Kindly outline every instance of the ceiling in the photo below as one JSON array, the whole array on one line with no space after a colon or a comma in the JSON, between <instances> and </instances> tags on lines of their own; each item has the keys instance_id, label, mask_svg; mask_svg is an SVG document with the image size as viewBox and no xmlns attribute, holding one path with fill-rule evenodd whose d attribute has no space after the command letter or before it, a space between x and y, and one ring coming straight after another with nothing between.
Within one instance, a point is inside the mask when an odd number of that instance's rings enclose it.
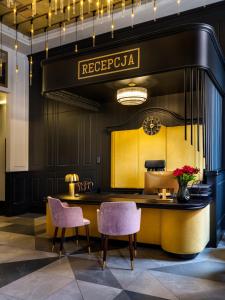
<instances>
[{"instance_id":1,"label":"ceiling","mask_svg":"<svg viewBox=\"0 0 225 300\"><path fill-rule=\"evenodd\" d=\"M15 4L13 5L14 0L10 0L12 1L11 7L7 7L7 0L0 0L0 14L3 18L3 23L10 27L16 28L16 23L18 27L18 31L26 35L30 36L31 24L32 21L34 25L34 35L44 32L45 28L50 27L47 29L55 29L59 27L65 22L68 24L73 23L77 17L77 21L82 21L82 14L84 19L93 18L93 12L97 20L99 13L99 17L101 17L102 13L106 14L109 12L107 3L110 0L56 0L57 4L57 8L55 11L55 0L36 0L36 14L32 17L32 0L15 0ZM115 12L122 9L122 3L126 2L126 7L132 6L132 0L115 0L111 0L111 12L112 10L112 1L113 1L113 11ZM49 7L51 12L51 26L49 27L48 19L49 11ZM141 5L141 0L135 0L135 5ZM17 13L17 18L14 17L14 5L15 5ZM150 2L153 0L143 0L146 2ZM63 10L60 6L63 1ZM83 2L83 14L82 11L82 4ZM74 7L74 2L75 4L75 10Z\"/></svg>"},{"instance_id":2,"label":"ceiling","mask_svg":"<svg viewBox=\"0 0 225 300\"><path fill-rule=\"evenodd\" d=\"M108 18L107 9L107 1L109 0L75 0L76 5L75 8L76 13L73 15L73 2L74 0L51 0L52 3L58 2L57 15L55 15L55 8L52 7L51 27L47 29L48 34L49 48L53 48L64 44L73 43L75 40L76 29L75 20L77 20L77 41L92 37L93 33L93 10L95 13L95 23L96 43L98 43L98 35L111 31L112 15ZM11 0L12 4L15 1L17 11L18 37L19 47L18 51L27 54L31 54L31 42L30 38L31 22L33 18L34 29L33 48L33 53L43 51L45 47L46 34L44 33L45 29L48 24L47 17L49 9L49 0L36 0L37 6L37 14L32 18L32 9L31 4L33 0L15 0ZM204 8L206 6L224 0L180 0L179 8L176 0L156 0L157 8L155 14L153 8L154 0L134 0L134 16L133 21L134 25L156 19L156 20L170 15L176 14L180 15L182 12L200 7ZM7 6L7 0L0 0L0 19L2 16L3 45L10 48L14 48L16 35L16 25L14 22L13 5L9 9ZM131 24L132 0L114 0L110 0L114 5L114 12L113 16L114 20L115 30L127 27L132 31ZM103 17L97 18L97 1L103 6L104 13ZM84 1L83 8L83 14L84 20L81 22L80 11L80 1ZM121 3L124 1L126 4L126 10L122 15ZM64 13L60 12L60 1L64 2ZM70 20L68 20L67 10L68 2L70 3ZM66 29L65 33L60 27L60 23L62 26L65 20ZM89 14L88 1L91 1L90 12Z\"/></svg>"},{"instance_id":3,"label":"ceiling","mask_svg":"<svg viewBox=\"0 0 225 300\"><path fill-rule=\"evenodd\" d=\"M148 89L148 93L149 97L165 95L179 93L183 93L184 70L177 70L175 71L165 72L163 73L145 76L114 81L96 84L88 85L88 90L86 86L78 87L71 88L66 90L72 93L83 97L89 99L102 103L107 101L110 102L116 100L116 91L121 88L127 87L130 82L134 83L138 86L144 87Z\"/></svg>"}]
</instances>

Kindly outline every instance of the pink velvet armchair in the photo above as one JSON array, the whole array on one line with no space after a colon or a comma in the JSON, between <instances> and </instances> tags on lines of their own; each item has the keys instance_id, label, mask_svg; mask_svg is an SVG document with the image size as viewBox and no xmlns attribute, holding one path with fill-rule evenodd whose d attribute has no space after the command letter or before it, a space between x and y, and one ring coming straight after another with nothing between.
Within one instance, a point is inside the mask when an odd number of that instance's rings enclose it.
<instances>
[{"instance_id":1,"label":"pink velvet armchair","mask_svg":"<svg viewBox=\"0 0 225 300\"><path fill-rule=\"evenodd\" d=\"M100 210L97 210L97 216L98 230L101 234L102 240L103 262L103 270L106 264L106 259L108 243L108 236L121 236L128 235L129 239L129 247L131 266L132 271L133 267L134 254L136 255L137 232L140 230L141 216L141 209L137 209L135 202L105 202L101 204Z\"/></svg>"},{"instance_id":2,"label":"pink velvet armchair","mask_svg":"<svg viewBox=\"0 0 225 300\"><path fill-rule=\"evenodd\" d=\"M79 207L71 207L66 203L61 202L59 199L48 197L48 203L49 205L52 222L55 228L53 240L53 245L52 250L54 250L57 235L58 231L58 228L62 228L62 232L60 246L60 251L59 253L61 257L66 228L76 228L76 234L78 239L78 228L82 226L85 226L88 244L88 250L90 253L90 248L89 227L90 221L87 219L83 218L83 213L81 208Z\"/></svg>"}]
</instances>

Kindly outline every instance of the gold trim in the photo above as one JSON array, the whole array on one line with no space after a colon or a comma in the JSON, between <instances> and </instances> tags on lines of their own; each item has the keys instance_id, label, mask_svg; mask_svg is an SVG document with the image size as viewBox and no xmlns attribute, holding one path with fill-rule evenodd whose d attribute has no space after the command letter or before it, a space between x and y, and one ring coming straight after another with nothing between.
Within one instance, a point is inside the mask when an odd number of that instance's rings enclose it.
<instances>
[{"instance_id":1,"label":"gold trim","mask_svg":"<svg viewBox=\"0 0 225 300\"><path fill-rule=\"evenodd\" d=\"M135 49L131 49L122 51L109 54L101 56L94 57L92 58L79 61L78 62L78 77L77 75L78 80L86 79L89 78L96 77L104 75L110 74L127 71L130 70L139 69L140 67L140 48L133 48ZM135 67L133 67L125 69L115 71L107 72L102 73L88 76L80 77L80 64L84 62L95 60L99 58L109 57L115 55L129 52L133 52L131 51L137 51L138 55L138 65Z\"/></svg>"}]
</instances>

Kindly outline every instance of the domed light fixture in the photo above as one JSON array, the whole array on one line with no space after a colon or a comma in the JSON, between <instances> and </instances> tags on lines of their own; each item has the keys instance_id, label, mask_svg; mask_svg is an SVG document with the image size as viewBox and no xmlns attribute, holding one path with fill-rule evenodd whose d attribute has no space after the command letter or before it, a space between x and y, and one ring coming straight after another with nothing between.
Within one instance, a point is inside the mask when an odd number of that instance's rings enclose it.
<instances>
[{"instance_id":1,"label":"domed light fixture","mask_svg":"<svg viewBox=\"0 0 225 300\"><path fill-rule=\"evenodd\" d=\"M125 105L131 106L134 105L140 105L144 103L147 99L147 89L142 87L137 87L136 84L132 83L130 83L128 87L117 90L117 100L120 104Z\"/></svg>"}]
</instances>

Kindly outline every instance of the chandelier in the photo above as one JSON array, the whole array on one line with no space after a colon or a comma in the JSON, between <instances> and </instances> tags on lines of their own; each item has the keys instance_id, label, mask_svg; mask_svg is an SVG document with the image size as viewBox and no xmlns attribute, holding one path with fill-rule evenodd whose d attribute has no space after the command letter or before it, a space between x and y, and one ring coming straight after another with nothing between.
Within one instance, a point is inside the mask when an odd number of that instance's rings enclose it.
<instances>
[{"instance_id":1,"label":"chandelier","mask_svg":"<svg viewBox=\"0 0 225 300\"><path fill-rule=\"evenodd\" d=\"M147 99L147 89L142 87L138 87L134 85L136 84L131 83L128 87L117 90L117 100L120 104L125 105L131 106L136 105L140 105L144 103Z\"/></svg>"}]
</instances>

